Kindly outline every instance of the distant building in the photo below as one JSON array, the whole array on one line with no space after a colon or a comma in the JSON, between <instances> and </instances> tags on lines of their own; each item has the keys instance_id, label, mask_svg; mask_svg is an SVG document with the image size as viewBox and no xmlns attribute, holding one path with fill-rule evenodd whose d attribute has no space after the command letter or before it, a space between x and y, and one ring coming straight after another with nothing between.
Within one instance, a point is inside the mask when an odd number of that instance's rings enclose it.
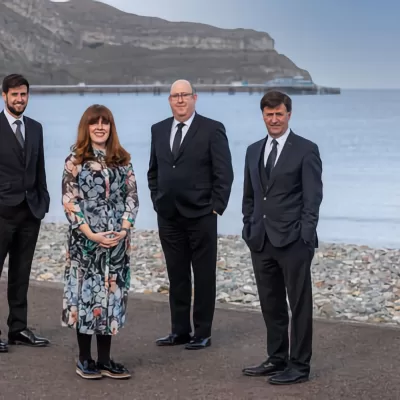
<instances>
[{"instance_id":1,"label":"distant building","mask_svg":"<svg viewBox=\"0 0 400 400\"><path fill-rule=\"evenodd\" d=\"M314 85L313 81L308 79L304 79L304 77L299 75L300 76L288 77L276 78L272 80L265 82L266 85L272 87L289 86L287 87L300 86L312 86Z\"/></svg>"}]
</instances>

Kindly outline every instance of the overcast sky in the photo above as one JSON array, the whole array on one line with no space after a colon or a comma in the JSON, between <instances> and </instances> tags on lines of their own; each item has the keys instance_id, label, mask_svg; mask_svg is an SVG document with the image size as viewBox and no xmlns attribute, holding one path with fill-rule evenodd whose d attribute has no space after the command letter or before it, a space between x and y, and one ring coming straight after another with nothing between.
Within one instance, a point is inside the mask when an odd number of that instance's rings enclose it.
<instances>
[{"instance_id":1,"label":"overcast sky","mask_svg":"<svg viewBox=\"0 0 400 400\"><path fill-rule=\"evenodd\" d=\"M250 28L269 33L275 40L276 50L288 57L300 67L308 70L317 84L347 88L400 88L400 1L390 0L223 0L100 0L124 11L142 15L155 16L172 21L192 21L205 23L224 28Z\"/></svg>"}]
</instances>

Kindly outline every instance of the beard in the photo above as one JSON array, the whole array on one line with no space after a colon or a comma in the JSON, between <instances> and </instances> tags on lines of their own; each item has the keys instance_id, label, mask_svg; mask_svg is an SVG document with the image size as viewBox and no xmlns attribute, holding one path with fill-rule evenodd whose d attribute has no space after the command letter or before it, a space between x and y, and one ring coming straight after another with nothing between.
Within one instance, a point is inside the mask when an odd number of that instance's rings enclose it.
<instances>
[{"instance_id":1,"label":"beard","mask_svg":"<svg viewBox=\"0 0 400 400\"><path fill-rule=\"evenodd\" d=\"M21 112L17 110L7 101L7 108L10 112L11 113L16 116L19 116L23 114L26 108L26 102Z\"/></svg>"}]
</instances>

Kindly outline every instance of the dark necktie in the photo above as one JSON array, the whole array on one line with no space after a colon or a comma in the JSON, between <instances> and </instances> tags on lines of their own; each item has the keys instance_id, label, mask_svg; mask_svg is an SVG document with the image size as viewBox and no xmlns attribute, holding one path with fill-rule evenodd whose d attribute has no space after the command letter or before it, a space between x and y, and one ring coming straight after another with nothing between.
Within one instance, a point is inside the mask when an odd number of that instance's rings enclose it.
<instances>
[{"instance_id":1,"label":"dark necktie","mask_svg":"<svg viewBox=\"0 0 400 400\"><path fill-rule=\"evenodd\" d=\"M184 123L180 123L177 125L177 129L178 128L174 138L172 149L172 153L174 158L176 158L178 154L180 146L182 139L182 129L185 125Z\"/></svg>"},{"instance_id":2,"label":"dark necktie","mask_svg":"<svg viewBox=\"0 0 400 400\"><path fill-rule=\"evenodd\" d=\"M270 152L267 160L265 170L266 168L266 174L268 179L270 179L270 175L272 170L274 167L277 156L277 148L278 142L274 139L273 138L272 143L273 146ZM268 146L268 141L267 144Z\"/></svg>"},{"instance_id":3,"label":"dark necktie","mask_svg":"<svg viewBox=\"0 0 400 400\"><path fill-rule=\"evenodd\" d=\"M17 120L13 123L17 126L16 130L15 135L22 149L24 148L24 139L21 130L22 121L18 120Z\"/></svg>"}]
</instances>

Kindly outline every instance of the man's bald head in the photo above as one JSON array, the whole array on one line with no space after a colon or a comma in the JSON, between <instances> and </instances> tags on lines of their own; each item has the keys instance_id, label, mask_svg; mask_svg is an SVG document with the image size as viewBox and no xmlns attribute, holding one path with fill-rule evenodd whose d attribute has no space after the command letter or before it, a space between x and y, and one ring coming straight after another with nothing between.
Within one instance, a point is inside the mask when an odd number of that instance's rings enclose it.
<instances>
[{"instance_id":1,"label":"man's bald head","mask_svg":"<svg viewBox=\"0 0 400 400\"><path fill-rule=\"evenodd\" d=\"M170 90L170 94L174 93L178 93L185 92L194 94L195 92L193 86L190 81L182 79L178 79L180 80L176 80L171 86Z\"/></svg>"},{"instance_id":2,"label":"man's bald head","mask_svg":"<svg viewBox=\"0 0 400 400\"><path fill-rule=\"evenodd\" d=\"M185 122L192 116L195 111L195 107L197 96L192 85L188 80L180 79L171 84L169 100L172 112L175 118L180 122Z\"/></svg>"}]
</instances>

